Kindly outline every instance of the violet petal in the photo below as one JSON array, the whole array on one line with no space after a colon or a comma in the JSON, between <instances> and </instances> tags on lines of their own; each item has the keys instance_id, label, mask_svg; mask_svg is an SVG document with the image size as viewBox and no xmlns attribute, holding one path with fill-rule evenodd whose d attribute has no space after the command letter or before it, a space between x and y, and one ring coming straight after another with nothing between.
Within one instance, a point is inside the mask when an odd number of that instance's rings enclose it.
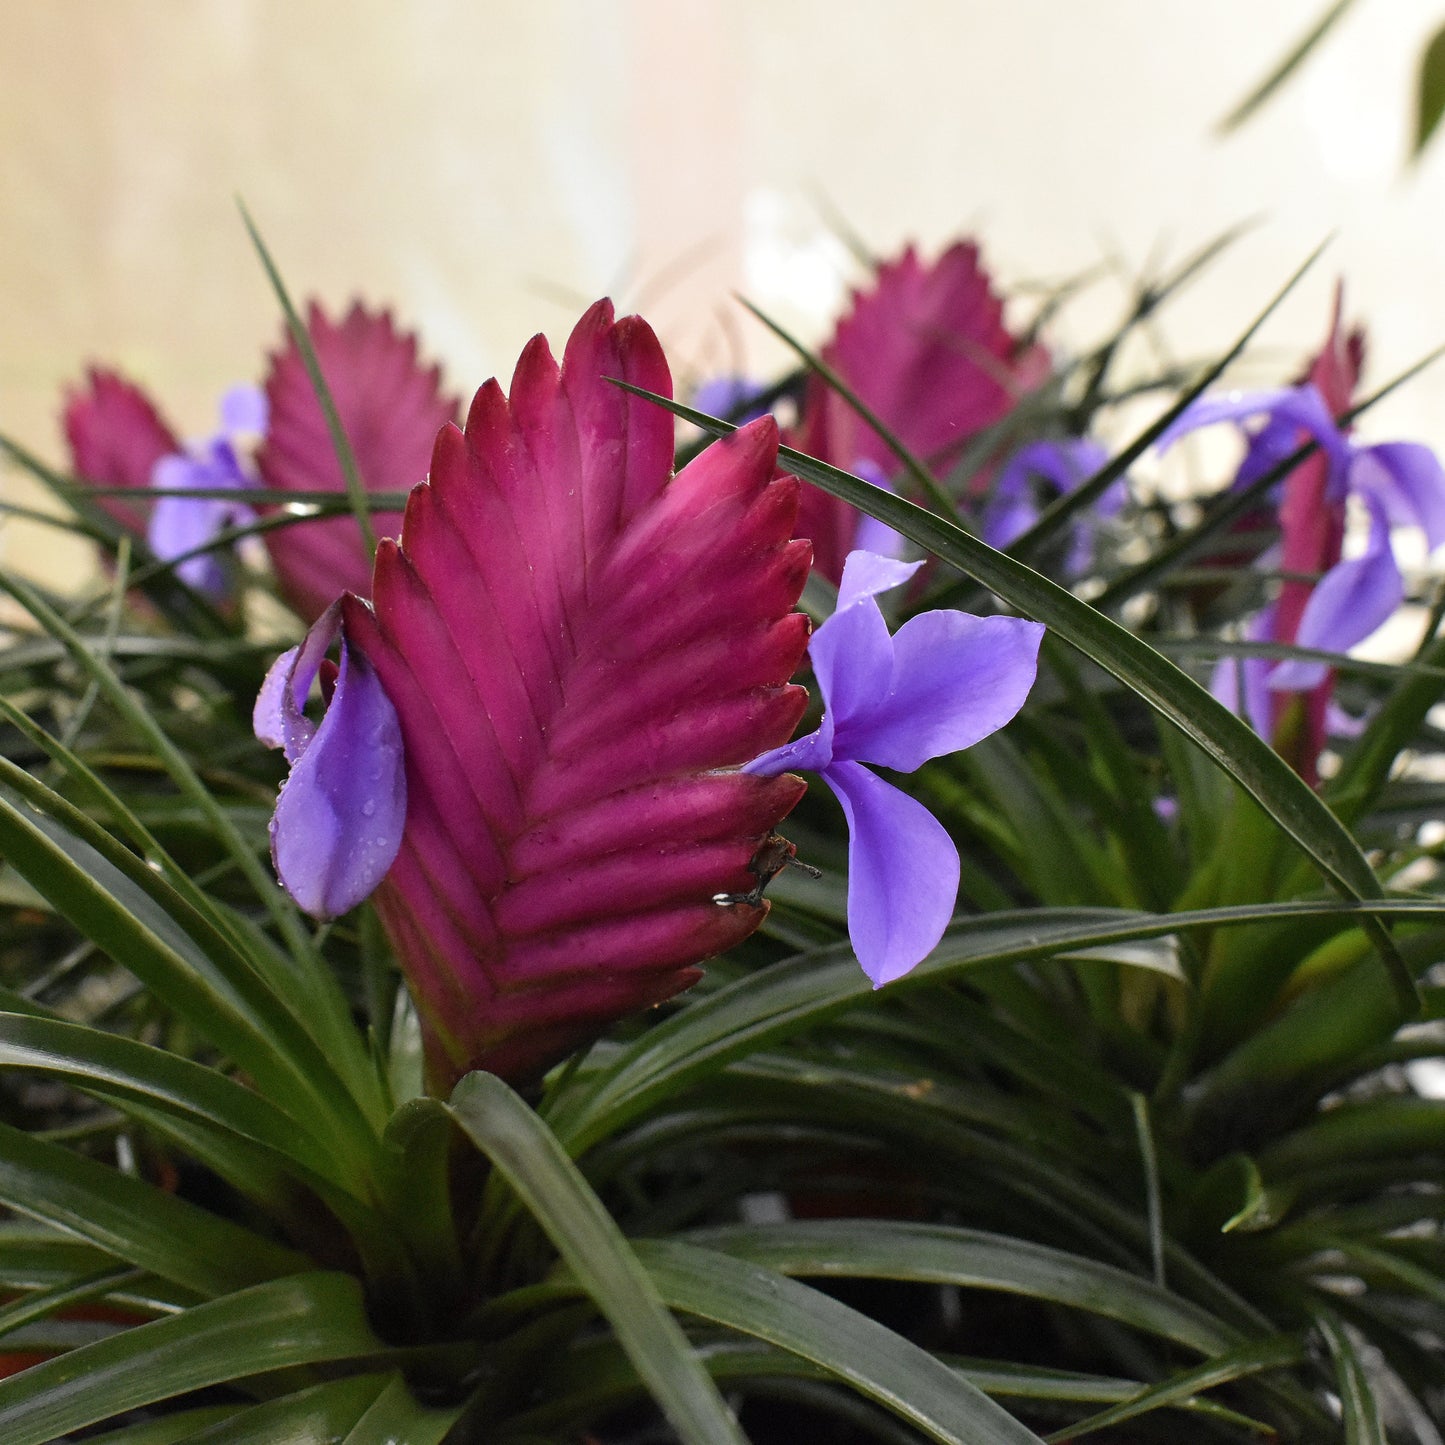
<instances>
[{"instance_id":1,"label":"violet petal","mask_svg":"<svg viewBox=\"0 0 1445 1445\"><path fill-rule=\"evenodd\" d=\"M1213 671L1209 687L1211 694L1231 711L1246 718L1257 733L1268 739L1272 730L1272 700L1269 689L1269 673L1275 663L1264 657L1226 656L1219 659ZM1276 609L1270 605L1250 619L1244 630L1244 639L1253 642L1273 641Z\"/></svg>"},{"instance_id":2,"label":"violet petal","mask_svg":"<svg viewBox=\"0 0 1445 1445\"><path fill-rule=\"evenodd\" d=\"M893 644L875 597L909 579L922 563L904 563L875 554L854 550L847 559L839 591L837 610L815 631L807 649L827 712L835 725L886 693L893 668Z\"/></svg>"},{"instance_id":3,"label":"violet petal","mask_svg":"<svg viewBox=\"0 0 1445 1445\"><path fill-rule=\"evenodd\" d=\"M834 729L831 714L825 714L819 729L809 735L768 751L742 767L741 772L758 776L773 777L785 772L813 771L820 772L831 763L833 755L832 741Z\"/></svg>"},{"instance_id":4,"label":"violet petal","mask_svg":"<svg viewBox=\"0 0 1445 1445\"><path fill-rule=\"evenodd\" d=\"M867 692L849 715L837 715L834 755L910 772L929 759L965 749L1005 725L1017 714L1036 678L1038 652L1044 632L1042 624L1014 617L976 617L960 611L940 610L920 614L904 624L893 638L893 665L886 689Z\"/></svg>"},{"instance_id":5,"label":"violet petal","mask_svg":"<svg viewBox=\"0 0 1445 1445\"><path fill-rule=\"evenodd\" d=\"M223 431L228 434L264 434L268 418L268 406L265 394L259 387L251 384L239 384L227 390L220 401L220 414Z\"/></svg>"},{"instance_id":6,"label":"violet petal","mask_svg":"<svg viewBox=\"0 0 1445 1445\"><path fill-rule=\"evenodd\" d=\"M1349 474L1350 485L1365 495L1374 497L1383 507L1388 520L1394 525L1417 525L1424 531L1429 548L1433 550L1445 541L1445 470L1430 447L1416 443L1385 443L1360 449L1352 461Z\"/></svg>"},{"instance_id":7,"label":"violet petal","mask_svg":"<svg viewBox=\"0 0 1445 1445\"><path fill-rule=\"evenodd\" d=\"M1390 548L1388 521L1378 504L1371 504L1370 540L1363 555L1337 563L1318 583L1305 606L1294 640L1301 646L1343 653L1370 635L1398 609L1404 598L1403 580ZM1283 662L1271 673L1269 684L1273 690L1305 691L1320 684L1329 672L1327 663L1292 658Z\"/></svg>"},{"instance_id":8,"label":"violet petal","mask_svg":"<svg viewBox=\"0 0 1445 1445\"><path fill-rule=\"evenodd\" d=\"M850 939L861 966L877 988L902 976L923 960L939 941L951 917L956 901L960 870L957 849L946 830L923 805L857 763L835 762L822 775L843 806L849 830L848 922Z\"/></svg>"},{"instance_id":9,"label":"violet petal","mask_svg":"<svg viewBox=\"0 0 1445 1445\"><path fill-rule=\"evenodd\" d=\"M319 919L337 917L359 904L377 887L390 868L401 843L406 815L406 785L402 741L398 717L376 674L363 655L343 642L335 693L325 715L282 788L270 829L274 864L284 886L305 912Z\"/></svg>"},{"instance_id":10,"label":"violet petal","mask_svg":"<svg viewBox=\"0 0 1445 1445\"><path fill-rule=\"evenodd\" d=\"M257 738L269 747L282 749L288 763L294 765L305 751L317 731L316 725L305 716L304 707L322 661L341 631L340 603L336 601L313 623L301 645L282 654L267 672L253 710L253 729Z\"/></svg>"}]
</instances>

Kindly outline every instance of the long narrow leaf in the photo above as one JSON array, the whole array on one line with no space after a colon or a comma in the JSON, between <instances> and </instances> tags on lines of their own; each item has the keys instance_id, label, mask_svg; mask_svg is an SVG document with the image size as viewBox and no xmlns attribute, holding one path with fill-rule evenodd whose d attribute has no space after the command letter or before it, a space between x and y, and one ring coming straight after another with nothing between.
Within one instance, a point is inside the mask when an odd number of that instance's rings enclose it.
<instances>
[{"instance_id":1,"label":"long narrow leaf","mask_svg":"<svg viewBox=\"0 0 1445 1445\"><path fill-rule=\"evenodd\" d=\"M859 969L850 947L838 945L794 956L746 978L679 1012L618 1053L605 1067L556 1097L547 1114L560 1139L575 1154L626 1125L647 1105L748 1054L796 1034L872 996L872 986ZM1160 915L1101 909L1033 910L1015 914L993 914L954 925L928 960L888 988L895 994L975 968L1161 936L1189 929L1240 925L1291 918L1354 917L1368 909L1390 917L1438 918L1445 905L1411 900L1383 900L1372 904L1284 903Z\"/></svg>"},{"instance_id":2,"label":"long narrow leaf","mask_svg":"<svg viewBox=\"0 0 1445 1445\"><path fill-rule=\"evenodd\" d=\"M305 1268L309 1262L301 1255L134 1177L0 1123L0 1202L93 1244L118 1259L210 1297Z\"/></svg>"},{"instance_id":3,"label":"long narrow leaf","mask_svg":"<svg viewBox=\"0 0 1445 1445\"><path fill-rule=\"evenodd\" d=\"M452 1095L450 1110L465 1133L494 1164L543 1228L585 1291L608 1320L663 1412L689 1445L745 1445L738 1427L675 1320L670 1316L620 1230L546 1126L500 1078L474 1072L463 1078Z\"/></svg>"},{"instance_id":4,"label":"long narrow leaf","mask_svg":"<svg viewBox=\"0 0 1445 1445\"><path fill-rule=\"evenodd\" d=\"M912 1424L930 1438L951 1445L1042 1445L1037 1436L975 1387L912 1342L832 1298L760 1266L679 1241L639 1241L637 1252L662 1297L673 1307L765 1341L818 1365Z\"/></svg>"},{"instance_id":5,"label":"long narrow leaf","mask_svg":"<svg viewBox=\"0 0 1445 1445\"><path fill-rule=\"evenodd\" d=\"M1016 1238L948 1226L870 1219L858 1220L794 1221L774 1226L727 1226L689 1232L688 1240L792 1277L905 1279L1006 1292L1101 1314L1209 1355L1237 1346L1239 1337L1204 1310L1145 1279L1082 1256Z\"/></svg>"},{"instance_id":6,"label":"long narrow leaf","mask_svg":"<svg viewBox=\"0 0 1445 1445\"><path fill-rule=\"evenodd\" d=\"M198 1389L264 1372L323 1362L384 1358L386 1350L367 1325L359 1284L347 1275L312 1273L264 1284L197 1306L177 1316L138 1327L81 1348L0 1383L0 1437L9 1445L39 1445L121 1413Z\"/></svg>"}]
</instances>

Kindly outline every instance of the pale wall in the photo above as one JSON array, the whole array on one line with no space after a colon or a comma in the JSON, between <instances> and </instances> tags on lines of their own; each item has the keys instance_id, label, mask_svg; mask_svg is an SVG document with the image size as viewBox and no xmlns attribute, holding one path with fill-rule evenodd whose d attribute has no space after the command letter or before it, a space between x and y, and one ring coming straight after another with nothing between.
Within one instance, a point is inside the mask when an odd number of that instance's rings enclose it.
<instances>
[{"instance_id":1,"label":"pale wall","mask_svg":"<svg viewBox=\"0 0 1445 1445\"><path fill-rule=\"evenodd\" d=\"M759 363L775 355L725 299L736 288L814 336L837 299L848 264L818 198L880 251L917 236L932 247L971 227L1004 277L1063 276L1113 251L1136 268L1162 245L1176 256L1246 215L1264 220L1167 318L1169 343L1187 355L1222 348L1309 249L1335 229L1332 253L1264 338L1261 367L1318 339L1334 273L1349 275L1353 308L1371 320L1377 380L1445 339L1445 139L1415 172L1402 169L1411 72L1440 0L1365 0L1287 93L1240 135L1217 142L1210 126L1323 7L1323 0L914 0L887 7L834 0L652 0L487 4L362 0L0 0L0 317L0 428L59 460L54 414L61 385L91 357L116 361L146 380L184 431L206 430L220 389L260 370L260 353L278 334L273 304L235 215L233 196L244 196L297 294L385 299L421 330L464 391L509 364L531 331L562 335L584 303L604 291L648 310L683 370L716 366L739 349ZM1382 407L1376 431L1445 443L1445 368ZM1106 286L1077 315L1078 337L1114 319L1121 293ZM34 534L0 530L0 559L34 562Z\"/></svg>"}]
</instances>

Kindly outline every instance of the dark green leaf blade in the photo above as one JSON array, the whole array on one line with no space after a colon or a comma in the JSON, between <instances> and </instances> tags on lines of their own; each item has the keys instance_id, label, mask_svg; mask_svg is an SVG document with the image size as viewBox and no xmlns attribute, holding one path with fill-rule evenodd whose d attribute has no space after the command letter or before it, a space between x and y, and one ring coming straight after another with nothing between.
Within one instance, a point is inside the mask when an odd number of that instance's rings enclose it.
<instances>
[{"instance_id":1,"label":"dark green leaf blade","mask_svg":"<svg viewBox=\"0 0 1445 1445\"><path fill-rule=\"evenodd\" d=\"M664 1299L673 1307L762 1340L818 1365L944 1445L1041 1445L1039 1438L960 1375L910 1341L826 1295L759 1266L680 1241L639 1241L636 1251Z\"/></svg>"},{"instance_id":2,"label":"dark green leaf blade","mask_svg":"<svg viewBox=\"0 0 1445 1445\"><path fill-rule=\"evenodd\" d=\"M384 1358L386 1350L367 1325L358 1283L347 1275L312 1273L259 1285L85 1346L0 1383L0 1437L9 1445L39 1445L123 1412L204 1387L286 1367L351 1359Z\"/></svg>"},{"instance_id":3,"label":"dark green leaf blade","mask_svg":"<svg viewBox=\"0 0 1445 1445\"><path fill-rule=\"evenodd\" d=\"M497 1168L548 1235L582 1287L609 1322L663 1411L688 1445L746 1445L736 1423L676 1321L671 1317L614 1221L545 1124L504 1082L492 1075L474 1072L459 1082L448 1106L461 1128Z\"/></svg>"}]
</instances>

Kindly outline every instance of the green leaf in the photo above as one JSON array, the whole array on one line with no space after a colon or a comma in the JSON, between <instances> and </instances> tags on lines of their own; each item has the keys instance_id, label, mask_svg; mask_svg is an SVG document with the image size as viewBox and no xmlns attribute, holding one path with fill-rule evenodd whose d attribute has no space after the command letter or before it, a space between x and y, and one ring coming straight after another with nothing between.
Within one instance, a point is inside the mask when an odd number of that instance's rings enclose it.
<instances>
[{"instance_id":1,"label":"green leaf","mask_svg":"<svg viewBox=\"0 0 1445 1445\"><path fill-rule=\"evenodd\" d=\"M442 1408L428 1408L417 1403L400 1375L394 1377L345 1437L344 1445L406 1445L438 1445L463 1412L464 1406L459 1405ZM275 1438L256 1435L256 1445L270 1445Z\"/></svg>"},{"instance_id":2,"label":"green leaf","mask_svg":"<svg viewBox=\"0 0 1445 1445\"><path fill-rule=\"evenodd\" d=\"M1266 1370L1297 1364L1305 1357L1299 1340L1286 1337L1245 1344L1216 1357L1199 1366L1176 1374L1158 1384L1142 1389L1131 1398L1074 1424L1054 1437L1061 1445L1160 1408L1188 1404L1197 1393Z\"/></svg>"},{"instance_id":3,"label":"green leaf","mask_svg":"<svg viewBox=\"0 0 1445 1445\"><path fill-rule=\"evenodd\" d=\"M0 1336L77 1304L84 1303L109 1293L112 1289L134 1283L145 1277L143 1270L111 1267L49 1289L35 1292L13 1303L0 1307Z\"/></svg>"},{"instance_id":4,"label":"green leaf","mask_svg":"<svg viewBox=\"0 0 1445 1445\"><path fill-rule=\"evenodd\" d=\"M1416 122L1413 149L1415 157L1420 154L1438 126L1445 111L1445 27L1434 34L1421 56L1416 95Z\"/></svg>"},{"instance_id":5,"label":"green leaf","mask_svg":"<svg viewBox=\"0 0 1445 1445\"><path fill-rule=\"evenodd\" d=\"M1147 1280L1088 1258L1021 1239L948 1226L870 1219L797 1221L771 1226L726 1226L689 1232L687 1240L791 1277L903 1279L997 1291L1039 1299L1103 1315L1209 1355L1238 1345L1238 1335L1198 1306Z\"/></svg>"},{"instance_id":6,"label":"green leaf","mask_svg":"<svg viewBox=\"0 0 1445 1445\"><path fill-rule=\"evenodd\" d=\"M312 1273L260 1285L90 1344L0 1383L0 1437L9 1445L39 1445L121 1413L205 1387L294 1366L386 1356L387 1351L367 1325L358 1283L347 1275ZM218 1438L231 1440L224 1424Z\"/></svg>"},{"instance_id":7,"label":"green leaf","mask_svg":"<svg viewBox=\"0 0 1445 1445\"><path fill-rule=\"evenodd\" d=\"M638 1241L637 1253L665 1301L674 1308L762 1340L816 1364L897 1415L934 1440L951 1445L1042 1445L1038 1437L974 1386L917 1345L836 1300L763 1267L682 1241Z\"/></svg>"},{"instance_id":8,"label":"green leaf","mask_svg":"<svg viewBox=\"0 0 1445 1445\"><path fill-rule=\"evenodd\" d=\"M1381 1420L1369 1372L1358 1354L1345 1326L1333 1312L1321 1310L1315 1315L1315 1323L1334 1360L1345 1434L1346 1445L1389 1445Z\"/></svg>"},{"instance_id":9,"label":"green leaf","mask_svg":"<svg viewBox=\"0 0 1445 1445\"><path fill-rule=\"evenodd\" d=\"M200 1430L235 1418L239 1412L235 1405L209 1406L167 1414L158 1419L144 1421L95 1437L108 1445L190 1445Z\"/></svg>"},{"instance_id":10,"label":"green leaf","mask_svg":"<svg viewBox=\"0 0 1445 1445\"><path fill-rule=\"evenodd\" d=\"M5 760L0 758L0 853L88 938L130 970L160 998L250 1073L273 1098L301 1098L335 1131L335 1145L360 1153L367 1130L356 1103L331 1070L328 1058L291 1013L280 1004L232 942L178 897L165 881L58 796ZM46 814L31 812L10 800L5 783Z\"/></svg>"},{"instance_id":11,"label":"green leaf","mask_svg":"<svg viewBox=\"0 0 1445 1445\"><path fill-rule=\"evenodd\" d=\"M310 1268L306 1257L136 1178L0 1123L0 1203L91 1243L116 1258L210 1297L264 1280Z\"/></svg>"},{"instance_id":12,"label":"green leaf","mask_svg":"<svg viewBox=\"0 0 1445 1445\"><path fill-rule=\"evenodd\" d=\"M0 1067L44 1073L115 1102L138 1101L256 1145L294 1166L307 1183L332 1169L329 1146L271 1102L220 1072L139 1042L78 1024L0 1012ZM334 1172L330 1181L344 1190L347 1181Z\"/></svg>"},{"instance_id":13,"label":"green leaf","mask_svg":"<svg viewBox=\"0 0 1445 1445\"><path fill-rule=\"evenodd\" d=\"M548 1100L547 1116L559 1138L574 1155L627 1125L644 1109L743 1056L790 1037L874 996L848 945L837 945L784 959L686 1007L615 1054L604 1067L576 1080L573 1087ZM1170 935L1187 929L1232 926L1290 918L1352 917L1368 908L1384 916L1438 918L1445 905L1404 899L1361 905L1333 903L1276 903L1162 915L1103 909L1038 909L955 922L928 960L889 986L891 996L974 968Z\"/></svg>"},{"instance_id":14,"label":"green leaf","mask_svg":"<svg viewBox=\"0 0 1445 1445\"><path fill-rule=\"evenodd\" d=\"M1265 78L1219 122L1219 131L1226 134L1243 124L1280 88L1317 47L1352 5L1355 0L1334 0L1310 29Z\"/></svg>"},{"instance_id":15,"label":"green leaf","mask_svg":"<svg viewBox=\"0 0 1445 1445\"><path fill-rule=\"evenodd\" d=\"M609 1322L665 1415L688 1445L746 1445L736 1424L677 1323L668 1313L615 1222L543 1122L506 1084L492 1075L475 1072L461 1079L448 1106L467 1136L493 1164L540 1224L585 1292Z\"/></svg>"}]
</instances>

